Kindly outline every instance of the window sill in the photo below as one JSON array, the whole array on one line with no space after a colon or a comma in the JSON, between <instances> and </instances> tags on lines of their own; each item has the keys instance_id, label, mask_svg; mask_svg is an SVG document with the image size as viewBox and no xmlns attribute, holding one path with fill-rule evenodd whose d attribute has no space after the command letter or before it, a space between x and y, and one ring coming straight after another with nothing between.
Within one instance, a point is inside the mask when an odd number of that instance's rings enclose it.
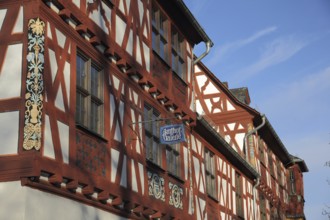
<instances>
[{"instance_id":1,"label":"window sill","mask_svg":"<svg viewBox=\"0 0 330 220\"><path fill-rule=\"evenodd\" d=\"M155 58L156 58L164 64L167 68L167 69L171 69L171 67L166 60L159 55L155 50L153 50L153 54Z\"/></svg>"},{"instance_id":2,"label":"window sill","mask_svg":"<svg viewBox=\"0 0 330 220\"><path fill-rule=\"evenodd\" d=\"M219 203L219 201L215 196L211 195L208 193L207 192L208 197L212 200L218 203Z\"/></svg>"},{"instance_id":3,"label":"window sill","mask_svg":"<svg viewBox=\"0 0 330 220\"><path fill-rule=\"evenodd\" d=\"M90 135L102 140L102 141L107 142L109 141L103 137L103 136L91 130L85 126L78 123L76 123L76 127L81 130L89 134Z\"/></svg>"},{"instance_id":4,"label":"window sill","mask_svg":"<svg viewBox=\"0 0 330 220\"><path fill-rule=\"evenodd\" d=\"M165 171L161 166L149 159L146 159L147 164L149 168L156 171L156 170L158 171L162 171L160 172L165 173Z\"/></svg>"},{"instance_id":5,"label":"window sill","mask_svg":"<svg viewBox=\"0 0 330 220\"><path fill-rule=\"evenodd\" d=\"M173 76L176 77L177 81L178 79L186 88L188 86L186 81L181 77L173 70L172 69ZM186 74L187 76L187 73Z\"/></svg>"},{"instance_id":6,"label":"window sill","mask_svg":"<svg viewBox=\"0 0 330 220\"><path fill-rule=\"evenodd\" d=\"M186 183L185 182L182 178L174 174L169 171L168 172L167 171L168 175L182 184Z\"/></svg>"}]
</instances>

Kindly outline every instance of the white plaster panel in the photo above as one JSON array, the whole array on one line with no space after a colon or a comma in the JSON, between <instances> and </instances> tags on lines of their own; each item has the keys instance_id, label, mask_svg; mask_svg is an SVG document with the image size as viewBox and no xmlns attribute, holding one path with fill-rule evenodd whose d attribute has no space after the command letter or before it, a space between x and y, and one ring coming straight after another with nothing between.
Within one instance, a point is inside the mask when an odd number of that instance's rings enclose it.
<instances>
[{"instance_id":1,"label":"white plaster panel","mask_svg":"<svg viewBox=\"0 0 330 220\"><path fill-rule=\"evenodd\" d=\"M189 84L191 81L191 76L192 72L191 74L192 68L191 69L192 63L192 61L190 57L187 57L187 80Z\"/></svg>"},{"instance_id":2,"label":"white plaster panel","mask_svg":"<svg viewBox=\"0 0 330 220\"><path fill-rule=\"evenodd\" d=\"M188 149L185 147L183 147L183 151L184 165L184 177L186 181L188 178L188 165L189 167L188 160Z\"/></svg>"},{"instance_id":3,"label":"white plaster panel","mask_svg":"<svg viewBox=\"0 0 330 220\"><path fill-rule=\"evenodd\" d=\"M72 0L73 3L79 8L80 8L80 0Z\"/></svg>"},{"instance_id":4,"label":"white plaster panel","mask_svg":"<svg viewBox=\"0 0 330 220\"><path fill-rule=\"evenodd\" d=\"M116 43L121 46L122 46L123 39L125 32L126 27L126 23L117 15L116 16Z\"/></svg>"},{"instance_id":5,"label":"white plaster panel","mask_svg":"<svg viewBox=\"0 0 330 220\"><path fill-rule=\"evenodd\" d=\"M238 146L242 151L243 149L243 144L245 133L238 133L235 135L235 139L238 145Z\"/></svg>"},{"instance_id":6,"label":"white plaster panel","mask_svg":"<svg viewBox=\"0 0 330 220\"><path fill-rule=\"evenodd\" d=\"M221 219L226 219L226 214L225 213L221 211L220 213Z\"/></svg>"},{"instance_id":7,"label":"white plaster panel","mask_svg":"<svg viewBox=\"0 0 330 220\"><path fill-rule=\"evenodd\" d=\"M207 77L204 75L199 75L197 76L196 77L196 81L199 87L199 90L202 91L202 87L203 87L207 80Z\"/></svg>"},{"instance_id":8,"label":"white plaster panel","mask_svg":"<svg viewBox=\"0 0 330 220\"><path fill-rule=\"evenodd\" d=\"M123 163L121 176L120 185L126 188L127 188L127 156L125 155L124 154Z\"/></svg>"},{"instance_id":9,"label":"white plaster panel","mask_svg":"<svg viewBox=\"0 0 330 220\"><path fill-rule=\"evenodd\" d=\"M19 131L18 133L19 127L19 111L13 111L11 112L6 112L0 113L0 137L1 141L0 150L0 155L2 155L17 154L18 144L18 137Z\"/></svg>"},{"instance_id":10,"label":"white plaster panel","mask_svg":"<svg viewBox=\"0 0 330 220\"><path fill-rule=\"evenodd\" d=\"M201 70L198 65L194 65L194 71L195 73L200 72L201 72ZM196 78L197 78L197 77L196 76Z\"/></svg>"},{"instance_id":11,"label":"white plaster panel","mask_svg":"<svg viewBox=\"0 0 330 220\"><path fill-rule=\"evenodd\" d=\"M204 158L204 155L202 155L202 151L201 153L202 147L202 143L198 140L196 138L197 148L197 153L200 155Z\"/></svg>"},{"instance_id":12,"label":"white plaster panel","mask_svg":"<svg viewBox=\"0 0 330 220\"><path fill-rule=\"evenodd\" d=\"M138 35L136 37L136 61L140 64L142 65L142 53L140 45L140 39Z\"/></svg>"},{"instance_id":13,"label":"white plaster panel","mask_svg":"<svg viewBox=\"0 0 330 220\"><path fill-rule=\"evenodd\" d=\"M1 30L4 19L6 15L7 9L1 9L0 12L0 30Z\"/></svg>"},{"instance_id":14,"label":"white plaster panel","mask_svg":"<svg viewBox=\"0 0 330 220\"><path fill-rule=\"evenodd\" d=\"M131 173L132 177L131 175L132 179L131 177L132 181L131 179L132 189L133 191L138 192L137 179L137 177L135 169L135 164L133 159L131 159Z\"/></svg>"},{"instance_id":15,"label":"white plaster panel","mask_svg":"<svg viewBox=\"0 0 330 220\"><path fill-rule=\"evenodd\" d=\"M119 121L117 121L115 130L114 139L120 142L122 138L120 127Z\"/></svg>"},{"instance_id":16,"label":"white plaster panel","mask_svg":"<svg viewBox=\"0 0 330 220\"><path fill-rule=\"evenodd\" d=\"M115 108L115 102L114 97L111 93L110 96L110 130L112 129L113 125L114 116Z\"/></svg>"},{"instance_id":17,"label":"white plaster panel","mask_svg":"<svg viewBox=\"0 0 330 220\"><path fill-rule=\"evenodd\" d=\"M223 162L222 158L219 157L218 162L218 169L221 173L222 171L223 166Z\"/></svg>"},{"instance_id":18,"label":"white plaster panel","mask_svg":"<svg viewBox=\"0 0 330 220\"><path fill-rule=\"evenodd\" d=\"M242 180L242 184L243 188L242 186L243 190L243 195L246 195L246 186L245 179L243 176Z\"/></svg>"},{"instance_id":19,"label":"white plaster panel","mask_svg":"<svg viewBox=\"0 0 330 220\"><path fill-rule=\"evenodd\" d=\"M119 9L123 14L127 14L126 13L124 9L124 0L118 0L119 2Z\"/></svg>"},{"instance_id":20,"label":"white plaster panel","mask_svg":"<svg viewBox=\"0 0 330 220\"><path fill-rule=\"evenodd\" d=\"M197 198L197 197L196 195L197 204L199 204L199 209L197 209L197 219L208 219L204 217L206 216L202 216L204 215L202 214L207 212L204 212L206 204L205 200L201 199L202 198Z\"/></svg>"},{"instance_id":21,"label":"white plaster panel","mask_svg":"<svg viewBox=\"0 0 330 220\"><path fill-rule=\"evenodd\" d=\"M247 209L246 208L242 209L244 210L244 219L247 219ZM246 207L247 205L247 203L245 198L243 198L243 207Z\"/></svg>"},{"instance_id":22,"label":"white plaster panel","mask_svg":"<svg viewBox=\"0 0 330 220\"><path fill-rule=\"evenodd\" d=\"M245 128L241 125L243 124L239 124L238 129L243 129Z\"/></svg>"},{"instance_id":23,"label":"white plaster panel","mask_svg":"<svg viewBox=\"0 0 330 220\"><path fill-rule=\"evenodd\" d=\"M236 169L232 168L231 178L232 182L232 186L235 186L235 170Z\"/></svg>"},{"instance_id":24,"label":"white plaster panel","mask_svg":"<svg viewBox=\"0 0 330 220\"><path fill-rule=\"evenodd\" d=\"M120 101L119 106L119 110L121 122L123 125L124 119L124 105L125 105L123 101Z\"/></svg>"},{"instance_id":25,"label":"white plaster panel","mask_svg":"<svg viewBox=\"0 0 330 220\"><path fill-rule=\"evenodd\" d=\"M115 75L111 75L114 77L112 77L113 81L113 85L116 90L119 90L120 81Z\"/></svg>"},{"instance_id":26,"label":"white plaster panel","mask_svg":"<svg viewBox=\"0 0 330 220\"><path fill-rule=\"evenodd\" d=\"M139 168L140 180L142 190L141 194L142 193L143 196L144 194L144 165L140 163L138 163Z\"/></svg>"},{"instance_id":27,"label":"white plaster panel","mask_svg":"<svg viewBox=\"0 0 330 220\"><path fill-rule=\"evenodd\" d=\"M224 179L222 179L221 184L219 181L219 185L220 183L222 188L221 190L220 203L223 206L227 205L226 204L227 192L227 181Z\"/></svg>"},{"instance_id":28,"label":"white plaster panel","mask_svg":"<svg viewBox=\"0 0 330 220\"><path fill-rule=\"evenodd\" d=\"M68 105L70 105L70 83L71 79L70 64L69 62L65 62L64 68L63 72L65 81L66 90L66 94L68 99L67 102L68 100Z\"/></svg>"},{"instance_id":29,"label":"white plaster panel","mask_svg":"<svg viewBox=\"0 0 330 220\"><path fill-rule=\"evenodd\" d=\"M102 9L104 13L105 14L101 14L101 8L99 5L97 11L93 10L89 16L105 33L110 34L109 31L108 27L106 22L109 21L107 22L111 23L111 10L105 3L101 1ZM105 16L105 20L104 18L103 16Z\"/></svg>"},{"instance_id":30,"label":"white plaster panel","mask_svg":"<svg viewBox=\"0 0 330 220\"><path fill-rule=\"evenodd\" d=\"M212 106L213 106L210 99L206 99L204 100L207 107L208 112L210 112L210 114L212 110Z\"/></svg>"},{"instance_id":31,"label":"white plaster panel","mask_svg":"<svg viewBox=\"0 0 330 220\"><path fill-rule=\"evenodd\" d=\"M119 159L119 155L120 155L119 151L115 150L116 149L111 149L111 182L115 182L118 168Z\"/></svg>"},{"instance_id":32,"label":"white plaster panel","mask_svg":"<svg viewBox=\"0 0 330 220\"><path fill-rule=\"evenodd\" d=\"M145 62L146 67L145 65L145 67L148 73L149 71L150 73L150 49L147 44L143 43L143 47Z\"/></svg>"},{"instance_id":33,"label":"white plaster panel","mask_svg":"<svg viewBox=\"0 0 330 220\"><path fill-rule=\"evenodd\" d=\"M204 94L214 94L221 93L218 88L217 89L211 81L210 81L206 88L204 92Z\"/></svg>"},{"instance_id":34,"label":"white plaster panel","mask_svg":"<svg viewBox=\"0 0 330 220\"><path fill-rule=\"evenodd\" d=\"M138 1L138 6L139 16L140 26L142 27L143 18L144 10L143 4L141 0Z\"/></svg>"},{"instance_id":35,"label":"white plaster panel","mask_svg":"<svg viewBox=\"0 0 330 220\"><path fill-rule=\"evenodd\" d=\"M55 52L53 50L49 49L48 51L50 64L52 79L52 81L53 83L56 76L57 70L57 68L58 68L56 59Z\"/></svg>"},{"instance_id":36,"label":"white plaster panel","mask_svg":"<svg viewBox=\"0 0 330 220\"><path fill-rule=\"evenodd\" d=\"M139 140L137 142L137 149L138 149L140 150L136 152L140 154L141 154L142 151L143 153L143 144L141 144L142 136L142 132L140 132L138 133L139 137ZM140 123L138 126L139 131L141 131L143 127L144 126ZM142 121L142 117L140 114L138 117L138 121Z\"/></svg>"},{"instance_id":37,"label":"white plaster panel","mask_svg":"<svg viewBox=\"0 0 330 220\"><path fill-rule=\"evenodd\" d=\"M51 39L52 39L52 35L50 27L50 23L48 21L47 23L47 37Z\"/></svg>"},{"instance_id":38,"label":"white plaster panel","mask_svg":"<svg viewBox=\"0 0 330 220\"><path fill-rule=\"evenodd\" d=\"M58 124L59 134L61 146L62 155L63 159L63 162L67 164L69 163L69 126L59 121L56 123Z\"/></svg>"},{"instance_id":39,"label":"white plaster panel","mask_svg":"<svg viewBox=\"0 0 330 220\"><path fill-rule=\"evenodd\" d=\"M228 192L227 190L228 194L228 204L227 204L230 210L232 209L232 202L230 201L232 201L231 197L232 199L231 195L232 189L231 190L231 186L232 185L228 184Z\"/></svg>"},{"instance_id":40,"label":"white plaster panel","mask_svg":"<svg viewBox=\"0 0 330 220\"><path fill-rule=\"evenodd\" d=\"M231 103L228 99L227 102L227 110L230 111L236 110L236 109Z\"/></svg>"},{"instance_id":41,"label":"white plaster panel","mask_svg":"<svg viewBox=\"0 0 330 220\"><path fill-rule=\"evenodd\" d=\"M197 158L193 156L193 162L194 168L195 180L196 184L198 184L200 177L200 164L198 158Z\"/></svg>"},{"instance_id":42,"label":"white plaster panel","mask_svg":"<svg viewBox=\"0 0 330 220\"><path fill-rule=\"evenodd\" d=\"M126 50L132 57L133 53L133 33L132 29L130 29L129 34L128 40L127 43Z\"/></svg>"},{"instance_id":43,"label":"white plaster panel","mask_svg":"<svg viewBox=\"0 0 330 220\"><path fill-rule=\"evenodd\" d=\"M66 39L66 37L62 32L57 29L56 30L56 34L58 43L61 48L64 48L65 43Z\"/></svg>"},{"instance_id":44,"label":"white plaster panel","mask_svg":"<svg viewBox=\"0 0 330 220\"><path fill-rule=\"evenodd\" d=\"M232 204L231 202L232 206L232 209L234 214L236 214L236 204L235 206L236 202L236 195L235 191L232 191Z\"/></svg>"},{"instance_id":45,"label":"white plaster panel","mask_svg":"<svg viewBox=\"0 0 330 220\"><path fill-rule=\"evenodd\" d=\"M227 124L227 125L229 129L229 130L233 131L235 127L236 123L231 123Z\"/></svg>"},{"instance_id":46,"label":"white plaster panel","mask_svg":"<svg viewBox=\"0 0 330 220\"><path fill-rule=\"evenodd\" d=\"M60 83L56 96L55 101L55 106L63 111L65 111L64 102L63 98L62 87Z\"/></svg>"},{"instance_id":47,"label":"white plaster panel","mask_svg":"<svg viewBox=\"0 0 330 220\"><path fill-rule=\"evenodd\" d=\"M193 151L196 152L197 152L196 141L197 141L195 137L191 135L191 146Z\"/></svg>"},{"instance_id":48,"label":"white plaster panel","mask_svg":"<svg viewBox=\"0 0 330 220\"><path fill-rule=\"evenodd\" d=\"M14 28L12 32L13 34L16 33L22 33L23 31L23 7L21 6L19 10L18 16L15 23Z\"/></svg>"},{"instance_id":49,"label":"white plaster panel","mask_svg":"<svg viewBox=\"0 0 330 220\"><path fill-rule=\"evenodd\" d=\"M227 164L225 161L223 164L223 174L227 175Z\"/></svg>"},{"instance_id":50,"label":"white plaster panel","mask_svg":"<svg viewBox=\"0 0 330 220\"><path fill-rule=\"evenodd\" d=\"M54 147L53 142L51 129L50 124L49 117L47 114L45 117L45 122L44 139L44 148L43 152L44 156L54 159L55 159Z\"/></svg>"},{"instance_id":51,"label":"white plaster panel","mask_svg":"<svg viewBox=\"0 0 330 220\"><path fill-rule=\"evenodd\" d=\"M199 188L200 192L205 193L205 186L204 184L206 179L205 176L205 168L204 163L201 163L201 172L202 176L199 178L201 178L200 182L200 186Z\"/></svg>"},{"instance_id":52,"label":"white plaster panel","mask_svg":"<svg viewBox=\"0 0 330 220\"><path fill-rule=\"evenodd\" d=\"M252 184L251 183L247 181L248 191L248 193L252 194Z\"/></svg>"},{"instance_id":53,"label":"white plaster panel","mask_svg":"<svg viewBox=\"0 0 330 220\"><path fill-rule=\"evenodd\" d=\"M0 99L3 99L15 97L19 97L21 94L21 86L22 80L21 82L22 68L22 44L12 44L14 45L9 45L7 51L2 68L1 70L0 68Z\"/></svg>"},{"instance_id":54,"label":"white plaster panel","mask_svg":"<svg viewBox=\"0 0 330 220\"><path fill-rule=\"evenodd\" d=\"M143 32L144 36L148 39L149 38L148 35L148 28L150 23L149 20L150 22L149 15L149 10L146 10L146 18L147 16L146 26L144 28Z\"/></svg>"},{"instance_id":55,"label":"white plaster panel","mask_svg":"<svg viewBox=\"0 0 330 220\"><path fill-rule=\"evenodd\" d=\"M126 2L127 9L129 9L131 6L131 0L125 0Z\"/></svg>"},{"instance_id":56,"label":"white plaster panel","mask_svg":"<svg viewBox=\"0 0 330 220\"><path fill-rule=\"evenodd\" d=\"M204 109L203 111L202 105L201 105L199 100L196 100L196 112L201 115L205 114L204 113Z\"/></svg>"}]
</instances>

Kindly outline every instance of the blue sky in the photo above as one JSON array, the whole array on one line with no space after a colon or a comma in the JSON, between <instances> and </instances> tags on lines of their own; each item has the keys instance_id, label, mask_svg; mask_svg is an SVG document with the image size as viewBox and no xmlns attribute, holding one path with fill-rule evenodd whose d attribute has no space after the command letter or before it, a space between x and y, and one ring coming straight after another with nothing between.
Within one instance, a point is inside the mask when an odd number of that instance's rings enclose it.
<instances>
[{"instance_id":1,"label":"blue sky","mask_svg":"<svg viewBox=\"0 0 330 220\"><path fill-rule=\"evenodd\" d=\"M325 162L330 160L330 0L274 0L270 1L260 0L184 0L186 4L214 43L211 53L201 61L222 81L227 81L230 88L248 87L252 102L251 107L266 115L289 152L294 155L304 159L310 171L304 174L305 188L305 212L307 219L313 219L324 220L329 218L321 214L326 205L330 205L330 186L327 182L330 177L330 167L325 167ZM197 45L195 52L198 56L204 49L204 45Z\"/></svg>"}]
</instances>

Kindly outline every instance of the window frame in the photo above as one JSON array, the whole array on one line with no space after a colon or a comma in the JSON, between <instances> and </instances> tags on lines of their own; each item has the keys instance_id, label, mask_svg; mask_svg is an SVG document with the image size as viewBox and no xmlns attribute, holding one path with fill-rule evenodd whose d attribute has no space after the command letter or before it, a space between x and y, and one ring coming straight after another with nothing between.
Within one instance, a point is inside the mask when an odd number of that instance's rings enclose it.
<instances>
[{"instance_id":1,"label":"window frame","mask_svg":"<svg viewBox=\"0 0 330 220\"><path fill-rule=\"evenodd\" d=\"M77 49L76 58L76 99L75 118L76 124L82 127L95 134L99 135L103 137L104 133L104 92L105 88L104 83L104 70L91 58L85 53L79 49Z\"/></svg>"},{"instance_id":2,"label":"window frame","mask_svg":"<svg viewBox=\"0 0 330 220\"><path fill-rule=\"evenodd\" d=\"M171 29L171 67L173 72L184 81L186 80L186 63L185 56L186 58L185 51L185 42L184 38L172 24Z\"/></svg>"},{"instance_id":3,"label":"window frame","mask_svg":"<svg viewBox=\"0 0 330 220\"><path fill-rule=\"evenodd\" d=\"M235 189L236 207L236 212L237 216L244 218L244 210L243 195L243 191L241 174L240 174L237 172L235 172Z\"/></svg>"},{"instance_id":4,"label":"window frame","mask_svg":"<svg viewBox=\"0 0 330 220\"><path fill-rule=\"evenodd\" d=\"M168 38L169 32L169 23L170 23L167 17L161 10L159 7L154 4L153 3L151 14L152 20L151 18L152 24L152 48L158 55L161 58L167 63L169 63L169 53L168 49L169 37Z\"/></svg>"},{"instance_id":5,"label":"window frame","mask_svg":"<svg viewBox=\"0 0 330 220\"><path fill-rule=\"evenodd\" d=\"M150 105L145 103L144 106L143 119L144 123L144 134L146 150L146 159L156 165L162 168L162 151L163 147L161 143L160 142L160 136L159 132L160 122L159 120L161 116L159 111Z\"/></svg>"},{"instance_id":6,"label":"window frame","mask_svg":"<svg viewBox=\"0 0 330 220\"><path fill-rule=\"evenodd\" d=\"M205 147L204 152L205 171L205 173L206 191L208 195L215 199L217 199L216 171L216 165L215 154L211 151Z\"/></svg>"},{"instance_id":7,"label":"window frame","mask_svg":"<svg viewBox=\"0 0 330 220\"><path fill-rule=\"evenodd\" d=\"M181 151L181 145L180 143L176 143L178 144L166 145L166 163L167 171L172 175L179 178L181 177L181 165L180 161Z\"/></svg>"}]
</instances>

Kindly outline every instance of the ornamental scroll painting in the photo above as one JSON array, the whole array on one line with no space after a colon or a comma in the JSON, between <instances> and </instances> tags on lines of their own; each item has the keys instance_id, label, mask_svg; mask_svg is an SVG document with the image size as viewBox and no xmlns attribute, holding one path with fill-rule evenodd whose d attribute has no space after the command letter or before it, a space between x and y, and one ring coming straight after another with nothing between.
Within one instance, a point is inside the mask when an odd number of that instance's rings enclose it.
<instances>
[{"instance_id":1,"label":"ornamental scroll painting","mask_svg":"<svg viewBox=\"0 0 330 220\"><path fill-rule=\"evenodd\" d=\"M24 131L24 135L23 148L26 150L30 150L34 149L39 150L41 146L41 123L43 104L43 95L42 95L44 86L43 83L44 57L44 37L45 23L38 18L34 18L29 20L28 25L28 40L27 63L26 93L25 96L25 108Z\"/></svg>"}]
</instances>

